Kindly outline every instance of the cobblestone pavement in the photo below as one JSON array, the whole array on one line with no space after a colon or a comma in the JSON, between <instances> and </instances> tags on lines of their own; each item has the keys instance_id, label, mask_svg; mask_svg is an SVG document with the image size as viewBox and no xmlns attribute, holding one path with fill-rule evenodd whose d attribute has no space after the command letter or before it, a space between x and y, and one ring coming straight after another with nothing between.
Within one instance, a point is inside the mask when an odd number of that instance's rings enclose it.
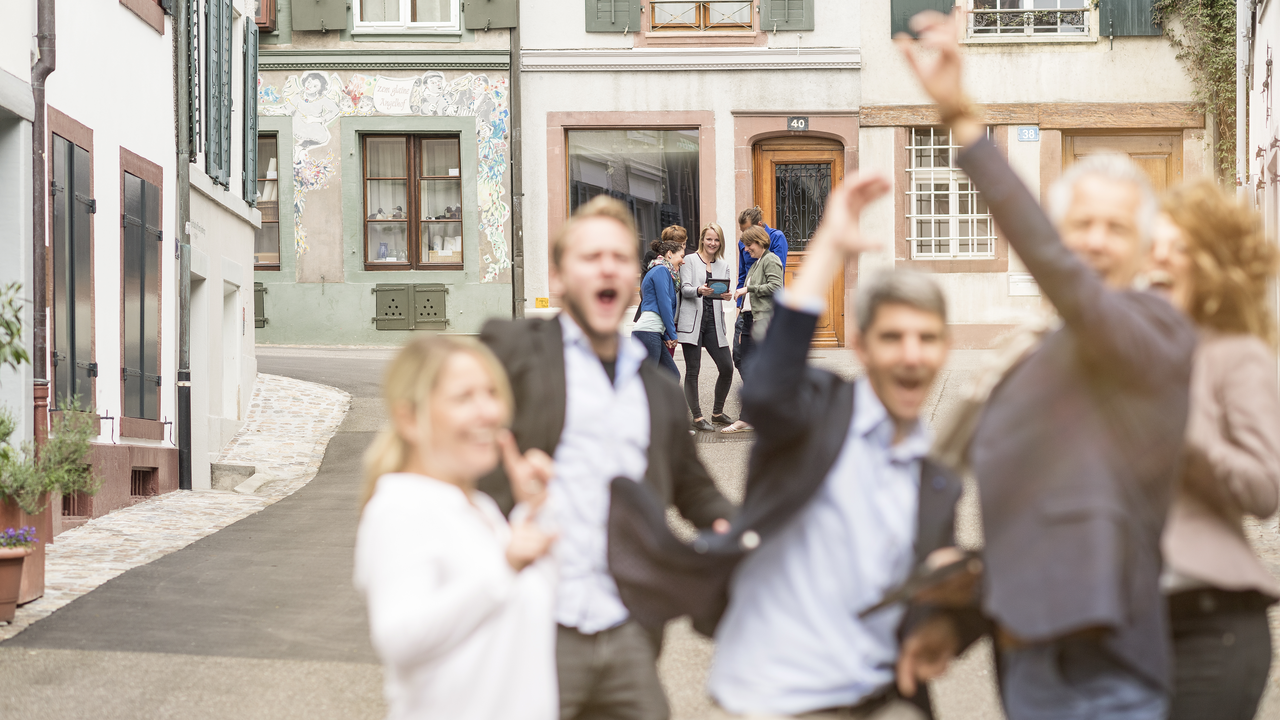
<instances>
[{"instance_id":1,"label":"cobblestone pavement","mask_svg":"<svg viewBox=\"0 0 1280 720\"><path fill-rule=\"evenodd\" d=\"M169 493L108 514L60 534L47 548L45 596L18 608L14 622L0 626L0 641L8 639L66 604L128 570L147 563L182 548L268 506L300 488L316 475L329 441L343 419L350 404L350 395L334 388L275 375L258 374L246 423L221 454L219 461L257 466L256 480L265 480L254 494L212 491Z\"/></svg>"}]
</instances>

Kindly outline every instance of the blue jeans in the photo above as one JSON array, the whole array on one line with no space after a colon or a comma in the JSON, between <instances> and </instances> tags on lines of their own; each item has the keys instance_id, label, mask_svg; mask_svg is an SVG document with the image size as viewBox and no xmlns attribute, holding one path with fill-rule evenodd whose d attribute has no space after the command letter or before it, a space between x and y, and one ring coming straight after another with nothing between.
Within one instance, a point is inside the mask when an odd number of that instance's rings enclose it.
<instances>
[{"instance_id":1,"label":"blue jeans","mask_svg":"<svg viewBox=\"0 0 1280 720\"><path fill-rule=\"evenodd\" d=\"M1112 655L1098 639L1075 637L1000 652L1000 690L1006 714L1010 720L1166 720L1169 702L1165 692L1130 670Z\"/></svg>"},{"instance_id":2,"label":"blue jeans","mask_svg":"<svg viewBox=\"0 0 1280 720\"><path fill-rule=\"evenodd\" d=\"M679 377L679 372L673 358L665 346L662 333L649 331L633 331L632 335L644 345L648 352L650 360L673 373L678 381Z\"/></svg>"}]
</instances>

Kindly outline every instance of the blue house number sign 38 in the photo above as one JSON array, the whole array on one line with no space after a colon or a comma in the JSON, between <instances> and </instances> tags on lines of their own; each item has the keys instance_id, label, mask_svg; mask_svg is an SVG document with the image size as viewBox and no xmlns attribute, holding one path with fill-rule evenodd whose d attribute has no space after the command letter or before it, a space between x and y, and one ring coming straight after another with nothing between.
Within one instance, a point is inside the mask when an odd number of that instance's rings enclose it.
<instances>
[{"instance_id":1,"label":"blue house number sign 38","mask_svg":"<svg viewBox=\"0 0 1280 720\"><path fill-rule=\"evenodd\" d=\"M792 116L787 118L787 130L795 132L804 132L809 130L809 117Z\"/></svg>"},{"instance_id":2,"label":"blue house number sign 38","mask_svg":"<svg viewBox=\"0 0 1280 720\"><path fill-rule=\"evenodd\" d=\"M1017 140L1020 142L1038 142L1040 139L1040 129L1036 126L1019 126L1017 129Z\"/></svg>"}]
</instances>

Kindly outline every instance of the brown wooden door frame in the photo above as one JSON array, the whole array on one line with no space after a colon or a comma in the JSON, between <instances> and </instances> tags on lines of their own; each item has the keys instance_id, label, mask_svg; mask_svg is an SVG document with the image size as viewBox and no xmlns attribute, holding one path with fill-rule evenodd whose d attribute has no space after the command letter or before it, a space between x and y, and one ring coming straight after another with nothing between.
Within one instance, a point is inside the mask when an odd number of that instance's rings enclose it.
<instances>
[{"instance_id":1,"label":"brown wooden door frame","mask_svg":"<svg viewBox=\"0 0 1280 720\"><path fill-rule=\"evenodd\" d=\"M775 186L776 166L790 164L831 164L832 188L843 180L845 147L836 141L823 139L788 136L760 141L753 148L754 197L764 216L764 222L771 227L777 228ZM828 299L828 310L820 320L814 336L814 347L842 347L845 343L845 321L846 271L842 267L834 280ZM806 252L788 252L788 259L784 274L785 282L789 285L804 260Z\"/></svg>"}]
</instances>

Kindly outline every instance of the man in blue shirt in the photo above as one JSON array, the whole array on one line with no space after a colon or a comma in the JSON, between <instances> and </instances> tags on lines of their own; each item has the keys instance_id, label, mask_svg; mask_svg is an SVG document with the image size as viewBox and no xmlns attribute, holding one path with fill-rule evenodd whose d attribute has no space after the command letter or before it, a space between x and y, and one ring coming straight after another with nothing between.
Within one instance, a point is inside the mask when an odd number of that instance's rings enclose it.
<instances>
[{"instance_id":1,"label":"man in blue shirt","mask_svg":"<svg viewBox=\"0 0 1280 720\"><path fill-rule=\"evenodd\" d=\"M951 481L931 471L925 458L931 439L918 414L949 351L944 298L936 284L921 274L893 270L866 281L860 289L856 351L866 374L852 385L826 382L824 395L852 394L852 401L819 410L814 389L805 386L807 348L836 268L875 244L858 233L857 211L889 189L888 180L864 177L834 192L823 227L810 245L812 256L789 289L779 294L775 329L758 349L742 399L767 450L822 440L826 460L795 471L798 483L813 474L817 489L788 523L753 541L759 548L745 555L729 583L728 605L715 633L716 652L708 687L719 708L715 717L757 716L908 719L925 717L918 706L901 698L915 696L918 682L936 677L962 643L960 630L943 614L915 624L898 605L860 618L860 614L906 580L931 549L954 554L954 494L940 493Z\"/></svg>"}]
</instances>

